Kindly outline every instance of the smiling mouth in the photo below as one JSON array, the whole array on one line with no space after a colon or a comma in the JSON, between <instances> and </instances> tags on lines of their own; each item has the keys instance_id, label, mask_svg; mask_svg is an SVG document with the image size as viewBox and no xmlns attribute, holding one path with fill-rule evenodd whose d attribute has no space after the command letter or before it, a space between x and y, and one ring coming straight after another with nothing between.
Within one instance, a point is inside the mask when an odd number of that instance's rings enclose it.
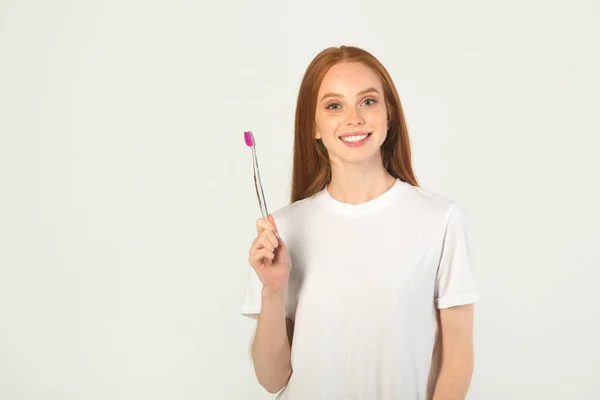
<instances>
[{"instance_id":1,"label":"smiling mouth","mask_svg":"<svg viewBox=\"0 0 600 400\"><path fill-rule=\"evenodd\" d=\"M341 140L347 143L357 143L362 141L369 137L372 133L368 133L368 134L355 135L349 136L340 137Z\"/></svg>"}]
</instances>

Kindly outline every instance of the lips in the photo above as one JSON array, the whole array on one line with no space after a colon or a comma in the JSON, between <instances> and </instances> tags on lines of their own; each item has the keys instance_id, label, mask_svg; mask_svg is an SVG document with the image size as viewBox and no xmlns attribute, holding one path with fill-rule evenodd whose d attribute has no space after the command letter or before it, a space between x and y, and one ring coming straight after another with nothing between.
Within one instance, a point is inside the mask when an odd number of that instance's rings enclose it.
<instances>
[{"instance_id":1,"label":"lips","mask_svg":"<svg viewBox=\"0 0 600 400\"><path fill-rule=\"evenodd\" d=\"M356 132L351 132L345 133L339 136L341 138L352 136L359 136L369 134L373 132L367 131L358 131Z\"/></svg>"},{"instance_id":2,"label":"lips","mask_svg":"<svg viewBox=\"0 0 600 400\"><path fill-rule=\"evenodd\" d=\"M349 133L339 136L339 138L346 147L353 148L357 148L361 147L367 143L372 135L372 132L352 132L354 133Z\"/></svg>"},{"instance_id":3,"label":"lips","mask_svg":"<svg viewBox=\"0 0 600 400\"><path fill-rule=\"evenodd\" d=\"M364 140L371 135L372 132L351 132L353 133L349 133L338 136L341 140L347 143L355 143Z\"/></svg>"}]
</instances>

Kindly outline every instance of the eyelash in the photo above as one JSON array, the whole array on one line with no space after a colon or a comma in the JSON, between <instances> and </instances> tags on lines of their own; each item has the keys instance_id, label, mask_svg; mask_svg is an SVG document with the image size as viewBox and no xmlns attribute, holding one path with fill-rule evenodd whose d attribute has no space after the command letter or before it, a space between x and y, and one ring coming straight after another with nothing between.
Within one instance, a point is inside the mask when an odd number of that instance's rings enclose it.
<instances>
[{"instance_id":1,"label":"eyelash","mask_svg":"<svg viewBox=\"0 0 600 400\"><path fill-rule=\"evenodd\" d=\"M378 100L370 98L369 98L364 101L371 101L374 103L371 105L374 105L378 103ZM332 105L339 105L339 103L331 103L326 106L326 109L334 110L335 111L334 109L330 108Z\"/></svg>"}]
</instances>

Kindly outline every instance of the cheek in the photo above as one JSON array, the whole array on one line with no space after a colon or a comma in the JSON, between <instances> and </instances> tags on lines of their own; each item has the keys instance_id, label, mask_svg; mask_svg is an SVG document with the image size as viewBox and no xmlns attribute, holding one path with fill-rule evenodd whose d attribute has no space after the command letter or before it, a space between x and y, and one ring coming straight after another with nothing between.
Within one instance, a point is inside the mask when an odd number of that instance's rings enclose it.
<instances>
[{"instance_id":1,"label":"cheek","mask_svg":"<svg viewBox=\"0 0 600 400\"><path fill-rule=\"evenodd\" d=\"M321 132L323 136L330 136L331 134L336 132L343 122L344 120L343 116L339 115L335 115L333 116L319 116L315 119L315 123L317 127L317 129Z\"/></svg>"},{"instance_id":2,"label":"cheek","mask_svg":"<svg viewBox=\"0 0 600 400\"><path fill-rule=\"evenodd\" d=\"M338 127L343 123L344 119L344 118L340 116L336 116L327 119L326 123L330 130L337 130Z\"/></svg>"},{"instance_id":3,"label":"cheek","mask_svg":"<svg viewBox=\"0 0 600 400\"><path fill-rule=\"evenodd\" d=\"M375 123L375 121L379 122L382 121L385 123L387 120L387 111L384 107L380 107L380 108L370 110L368 115L369 115Z\"/></svg>"},{"instance_id":4,"label":"cheek","mask_svg":"<svg viewBox=\"0 0 600 400\"><path fill-rule=\"evenodd\" d=\"M373 112L366 118L372 125L375 129L381 131L387 131L388 122L387 119L387 113L384 109L383 111L379 110L373 110Z\"/></svg>"}]
</instances>

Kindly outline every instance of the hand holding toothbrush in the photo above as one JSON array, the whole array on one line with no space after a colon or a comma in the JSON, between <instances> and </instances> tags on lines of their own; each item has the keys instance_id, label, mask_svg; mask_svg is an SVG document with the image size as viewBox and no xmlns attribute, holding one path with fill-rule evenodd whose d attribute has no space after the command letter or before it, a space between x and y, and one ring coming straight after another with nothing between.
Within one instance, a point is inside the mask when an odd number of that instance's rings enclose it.
<instances>
[{"instance_id":1,"label":"hand holding toothbrush","mask_svg":"<svg viewBox=\"0 0 600 400\"><path fill-rule=\"evenodd\" d=\"M272 294L284 294L286 290L291 268L291 261L288 250L278 234L273 218L270 214L267 219L263 218L258 219L256 224L257 232L257 236L253 241L249 253L249 261L263 285L263 293Z\"/></svg>"},{"instance_id":2,"label":"hand holding toothbrush","mask_svg":"<svg viewBox=\"0 0 600 400\"><path fill-rule=\"evenodd\" d=\"M262 218L258 219L256 224L257 230L257 236L253 241L250 249L249 262L256 272L263 285L263 293L272 294L284 294L287 284L291 267L291 260L287 248L279 236L272 216L268 214L266 202L260 178L255 142L252 132L248 131L243 133L246 145L252 149L254 177L256 192L261 210Z\"/></svg>"}]
</instances>

